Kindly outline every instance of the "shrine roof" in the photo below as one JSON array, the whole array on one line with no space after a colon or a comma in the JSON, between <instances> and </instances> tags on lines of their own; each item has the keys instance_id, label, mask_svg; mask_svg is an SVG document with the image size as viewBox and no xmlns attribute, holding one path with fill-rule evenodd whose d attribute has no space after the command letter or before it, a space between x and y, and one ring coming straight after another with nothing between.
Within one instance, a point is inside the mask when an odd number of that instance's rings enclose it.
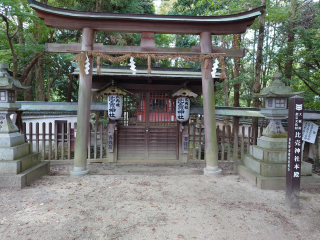
<instances>
[{"instance_id":1,"label":"shrine roof","mask_svg":"<svg viewBox=\"0 0 320 240\"><path fill-rule=\"evenodd\" d=\"M24 101L18 101L16 102L21 104L19 111L25 111L38 112L44 114L46 114L43 112L55 112L59 115L59 112L76 112L78 108L78 103L76 102L44 102ZM106 104L104 103L91 103L90 111L107 111L108 109Z\"/></svg>"},{"instance_id":2,"label":"shrine roof","mask_svg":"<svg viewBox=\"0 0 320 240\"><path fill-rule=\"evenodd\" d=\"M79 30L86 27L101 31L132 32L136 32L149 31L159 33L194 34L198 34L202 32L210 32L217 35L226 34L236 34L244 33L248 27L252 24L255 18L259 16L265 7L263 6L244 12L232 15L214 16L196 16L172 15L131 14L109 13L101 12L83 12L49 6L33 0L27 0L32 9L36 10L38 17L44 20L46 25L54 28Z\"/></svg>"},{"instance_id":3,"label":"shrine roof","mask_svg":"<svg viewBox=\"0 0 320 240\"><path fill-rule=\"evenodd\" d=\"M101 67L101 74L98 75L96 66L94 65L92 72L92 76L119 76L142 77L148 77L171 78L186 78L184 79L192 78L201 80L201 69L189 68L183 68L161 67L151 67L151 74L148 74L147 67L136 67L136 74L134 75L132 74L132 70L130 70L130 66L123 66L105 65ZM218 78L221 73L221 69L217 69L216 78ZM79 75L79 70L77 67L73 73L75 75Z\"/></svg>"}]
</instances>

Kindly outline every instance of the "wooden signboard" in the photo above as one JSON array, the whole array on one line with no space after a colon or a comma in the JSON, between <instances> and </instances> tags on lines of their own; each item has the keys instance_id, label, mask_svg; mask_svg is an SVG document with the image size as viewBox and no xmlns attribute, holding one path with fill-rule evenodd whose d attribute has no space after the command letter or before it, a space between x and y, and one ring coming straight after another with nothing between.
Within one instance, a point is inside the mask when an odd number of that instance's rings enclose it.
<instances>
[{"instance_id":1,"label":"wooden signboard","mask_svg":"<svg viewBox=\"0 0 320 240\"><path fill-rule=\"evenodd\" d=\"M286 183L286 204L289 208L294 209L299 209L300 185L301 166L302 146L302 136L303 114L303 98L299 96L294 96L289 99L289 109L288 124L287 147L287 160Z\"/></svg>"}]
</instances>

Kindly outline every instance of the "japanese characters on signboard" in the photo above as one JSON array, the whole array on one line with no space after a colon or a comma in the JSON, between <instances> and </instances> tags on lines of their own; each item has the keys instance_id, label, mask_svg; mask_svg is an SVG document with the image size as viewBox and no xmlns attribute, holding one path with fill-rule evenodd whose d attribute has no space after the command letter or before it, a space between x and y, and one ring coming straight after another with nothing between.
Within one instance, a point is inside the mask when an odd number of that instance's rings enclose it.
<instances>
[{"instance_id":1,"label":"japanese characters on signboard","mask_svg":"<svg viewBox=\"0 0 320 240\"><path fill-rule=\"evenodd\" d=\"M289 122L288 133L288 140L287 161L287 172L291 172L293 178L299 178L300 176L301 171L302 141L302 132L303 110L303 104L295 104L294 109L294 119L288 119L288 122L293 120L294 122L293 127L289 129L290 126L290 122ZM292 131L293 129L293 133L290 133L289 131Z\"/></svg>"},{"instance_id":2,"label":"japanese characters on signboard","mask_svg":"<svg viewBox=\"0 0 320 240\"><path fill-rule=\"evenodd\" d=\"M318 125L310 121L303 121L302 136L302 141L310 142L311 143L315 143L315 140L317 135L318 129Z\"/></svg>"},{"instance_id":3,"label":"japanese characters on signboard","mask_svg":"<svg viewBox=\"0 0 320 240\"><path fill-rule=\"evenodd\" d=\"M176 117L179 122L184 122L188 120L189 119L190 107L190 99L186 97L178 97L176 101Z\"/></svg>"},{"instance_id":4,"label":"japanese characters on signboard","mask_svg":"<svg viewBox=\"0 0 320 240\"><path fill-rule=\"evenodd\" d=\"M122 114L122 97L118 95L109 95L108 98L108 115L110 119L115 120L120 119Z\"/></svg>"}]
</instances>

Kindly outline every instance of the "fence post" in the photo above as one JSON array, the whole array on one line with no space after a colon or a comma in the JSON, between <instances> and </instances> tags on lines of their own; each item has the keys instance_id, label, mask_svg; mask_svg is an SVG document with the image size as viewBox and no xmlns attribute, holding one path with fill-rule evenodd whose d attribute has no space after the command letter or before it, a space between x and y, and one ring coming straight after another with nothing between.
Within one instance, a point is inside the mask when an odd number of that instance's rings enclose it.
<instances>
[{"instance_id":1,"label":"fence post","mask_svg":"<svg viewBox=\"0 0 320 240\"><path fill-rule=\"evenodd\" d=\"M62 123L62 127L61 138L61 160L64 160L64 146L65 132L65 125L66 124Z\"/></svg>"},{"instance_id":2,"label":"fence post","mask_svg":"<svg viewBox=\"0 0 320 240\"><path fill-rule=\"evenodd\" d=\"M54 136L55 152L55 160L58 160L58 124L59 123L55 122L54 131Z\"/></svg>"},{"instance_id":3,"label":"fence post","mask_svg":"<svg viewBox=\"0 0 320 240\"><path fill-rule=\"evenodd\" d=\"M239 141L238 137L239 133L239 122L240 118L238 117L234 117L234 127L233 131L234 135L233 148L233 161L234 163L238 161L238 147Z\"/></svg>"},{"instance_id":4,"label":"fence post","mask_svg":"<svg viewBox=\"0 0 320 240\"><path fill-rule=\"evenodd\" d=\"M50 121L49 126L49 153L48 160L51 160L52 156L52 124Z\"/></svg>"},{"instance_id":5,"label":"fence post","mask_svg":"<svg viewBox=\"0 0 320 240\"><path fill-rule=\"evenodd\" d=\"M45 144L45 137L46 135L45 130L46 130L45 126L45 122L43 122L42 125L42 160L46 159L45 158L45 151L46 153L45 149L46 151Z\"/></svg>"},{"instance_id":6,"label":"fence post","mask_svg":"<svg viewBox=\"0 0 320 240\"><path fill-rule=\"evenodd\" d=\"M71 122L68 123L67 136L67 142L68 150L67 148L68 154L68 158L70 161L71 157Z\"/></svg>"}]
</instances>

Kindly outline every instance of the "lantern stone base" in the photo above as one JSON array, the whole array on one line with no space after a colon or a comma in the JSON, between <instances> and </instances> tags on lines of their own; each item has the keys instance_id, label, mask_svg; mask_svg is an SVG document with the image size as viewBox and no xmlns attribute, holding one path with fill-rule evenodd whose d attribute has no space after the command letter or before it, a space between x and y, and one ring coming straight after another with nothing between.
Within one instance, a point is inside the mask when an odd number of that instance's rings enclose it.
<instances>
[{"instance_id":1,"label":"lantern stone base","mask_svg":"<svg viewBox=\"0 0 320 240\"><path fill-rule=\"evenodd\" d=\"M286 161L287 151L287 138L272 138L263 136L257 139L257 145L250 146L249 154L245 155L242 161L244 165L248 168L265 177L286 177ZM301 164L301 176L312 175L312 164L303 162Z\"/></svg>"},{"instance_id":2,"label":"lantern stone base","mask_svg":"<svg viewBox=\"0 0 320 240\"><path fill-rule=\"evenodd\" d=\"M236 173L244 178L259 189L272 190L285 190L286 188L286 177L265 177L250 169L244 165L239 163L235 163L234 165ZM301 176L301 180L300 187L302 189L320 189L320 176L316 175L317 174L313 174L310 176Z\"/></svg>"},{"instance_id":3,"label":"lantern stone base","mask_svg":"<svg viewBox=\"0 0 320 240\"><path fill-rule=\"evenodd\" d=\"M49 161L40 161L40 153L32 153L32 144L23 142L23 143L15 146L7 147L0 147L0 188L22 188L28 185L33 181L42 176L50 172L50 165ZM15 135L19 135L10 133L9 136Z\"/></svg>"},{"instance_id":4,"label":"lantern stone base","mask_svg":"<svg viewBox=\"0 0 320 240\"><path fill-rule=\"evenodd\" d=\"M285 185L286 170L287 164L286 165L287 147L287 138L272 138L263 136L257 139L257 145L250 146L249 153L244 156L242 160L243 164L237 164L236 168L238 173L254 183L258 187L264 189L284 189ZM320 177L313 177L312 172L312 164L303 162L301 164L301 176L308 176L307 180L308 179L314 179L316 183L318 180L320 188Z\"/></svg>"}]
</instances>

